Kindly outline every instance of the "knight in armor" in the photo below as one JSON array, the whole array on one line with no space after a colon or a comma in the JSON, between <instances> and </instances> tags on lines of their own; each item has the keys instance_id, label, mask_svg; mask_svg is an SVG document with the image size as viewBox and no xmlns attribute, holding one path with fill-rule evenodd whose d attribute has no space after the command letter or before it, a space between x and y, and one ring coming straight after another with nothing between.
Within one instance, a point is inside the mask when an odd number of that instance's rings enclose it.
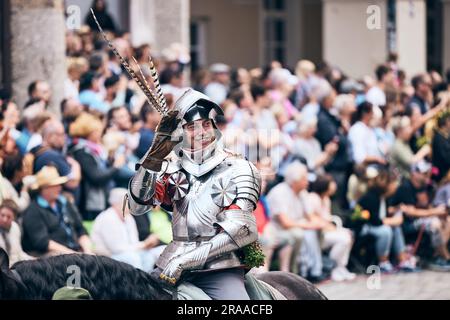
<instances>
[{"instance_id":1,"label":"knight in armor","mask_svg":"<svg viewBox=\"0 0 450 320\"><path fill-rule=\"evenodd\" d=\"M257 204L260 191L260 176L255 166L244 158L221 147L221 134L215 123L215 116L223 114L223 110L203 93L188 89L176 103L173 109L165 113L157 129L153 143L150 149L137 165L136 172L129 185L127 197L128 206L132 214L137 215L146 213L154 206L159 206L172 214L173 241L167 246L156 263L160 279L174 286L180 283L181 277L200 288L213 299L249 299L244 284L245 266L242 259L242 249L256 241L258 236L255 219L252 213Z\"/></svg>"}]
</instances>

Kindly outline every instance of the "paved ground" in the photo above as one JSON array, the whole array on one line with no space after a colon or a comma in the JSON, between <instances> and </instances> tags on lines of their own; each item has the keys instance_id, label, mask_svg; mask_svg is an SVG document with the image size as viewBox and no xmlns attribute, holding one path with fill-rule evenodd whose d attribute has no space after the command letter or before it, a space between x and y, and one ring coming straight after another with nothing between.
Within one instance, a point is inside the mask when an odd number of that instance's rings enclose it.
<instances>
[{"instance_id":1,"label":"paved ground","mask_svg":"<svg viewBox=\"0 0 450 320\"><path fill-rule=\"evenodd\" d=\"M401 299L409 300L416 299L422 299L426 300L437 299L441 299L450 300L450 273L427 271L409 274L403 273L388 275L381 275L373 274L369 276L359 275L353 282L343 282L339 283L333 282L327 282L317 286L330 300L339 299L346 300L359 299L363 300L380 299L392 300Z\"/></svg>"}]
</instances>

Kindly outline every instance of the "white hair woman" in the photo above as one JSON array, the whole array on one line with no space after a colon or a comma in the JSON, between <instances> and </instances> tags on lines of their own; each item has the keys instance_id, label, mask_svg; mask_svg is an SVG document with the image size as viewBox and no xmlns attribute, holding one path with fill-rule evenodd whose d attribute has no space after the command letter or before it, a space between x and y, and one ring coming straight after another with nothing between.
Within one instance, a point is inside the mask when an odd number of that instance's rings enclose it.
<instances>
[{"instance_id":1,"label":"white hair woman","mask_svg":"<svg viewBox=\"0 0 450 320\"><path fill-rule=\"evenodd\" d=\"M317 118L313 115L308 117L303 117L299 123L299 137L296 138L294 142L293 153L302 157L306 160L309 169L320 173L324 171L323 167L330 161L337 150L338 146L336 142L332 141L325 145L323 152L319 142L314 136L317 129Z\"/></svg>"}]
</instances>

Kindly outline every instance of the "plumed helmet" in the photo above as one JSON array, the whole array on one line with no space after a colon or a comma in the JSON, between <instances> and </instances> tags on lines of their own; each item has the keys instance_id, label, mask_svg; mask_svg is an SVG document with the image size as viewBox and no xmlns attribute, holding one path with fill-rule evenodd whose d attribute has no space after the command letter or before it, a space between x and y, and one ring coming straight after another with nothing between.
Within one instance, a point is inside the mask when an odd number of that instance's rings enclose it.
<instances>
[{"instance_id":1,"label":"plumed helmet","mask_svg":"<svg viewBox=\"0 0 450 320\"><path fill-rule=\"evenodd\" d=\"M177 101L175 105L174 109L179 111L177 118L182 119L179 125L181 127L190 122L201 119L208 119L212 120L215 126L215 117L218 115L224 115L222 108L211 100L208 96L198 91L192 89L188 89Z\"/></svg>"}]
</instances>

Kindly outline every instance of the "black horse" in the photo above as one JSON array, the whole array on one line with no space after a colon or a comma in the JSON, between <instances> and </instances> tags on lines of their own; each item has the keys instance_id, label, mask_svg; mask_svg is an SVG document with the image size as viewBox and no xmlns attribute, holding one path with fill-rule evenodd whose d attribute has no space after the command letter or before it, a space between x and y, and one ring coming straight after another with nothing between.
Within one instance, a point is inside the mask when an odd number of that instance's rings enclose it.
<instances>
[{"instance_id":1,"label":"black horse","mask_svg":"<svg viewBox=\"0 0 450 320\"><path fill-rule=\"evenodd\" d=\"M163 289L160 283L148 274L125 263L120 262L107 257L81 254L72 254L19 262L9 268L9 260L5 251L0 248L0 299L30 299L47 300L52 298L55 291L67 285L67 281L70 276L71 266L76 266L80 273L80 286L88 291L94 300L122 300L169 300L173 297ZM295 274L280 272L269 272L257 276L257 278L269 284L280 291L288 300L323 300L327 298L310 283Z\"/></svg>"}]
</instances>

